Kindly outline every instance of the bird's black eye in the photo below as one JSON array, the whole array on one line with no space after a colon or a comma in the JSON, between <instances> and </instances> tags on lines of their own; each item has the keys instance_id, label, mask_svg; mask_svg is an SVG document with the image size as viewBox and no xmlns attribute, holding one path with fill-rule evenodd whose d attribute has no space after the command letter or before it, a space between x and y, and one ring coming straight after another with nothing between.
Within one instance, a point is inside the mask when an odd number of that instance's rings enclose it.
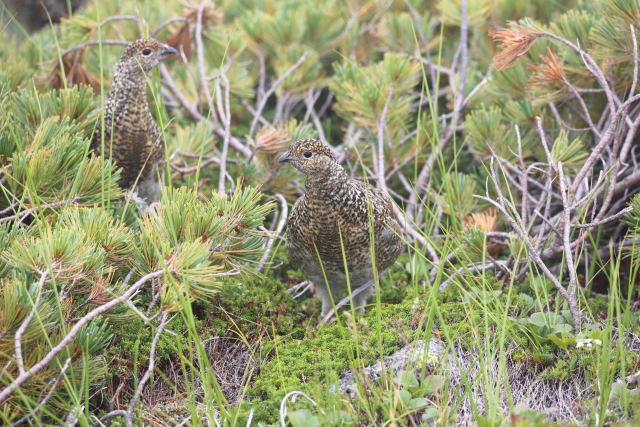
<instances>
[{"instance_id":1,"label":"bird's black eye","mask_svg":"<svg viewBox=\"0 0 640 427\"><path fill-rule=\"evenodd\" d=\"M145 48L142 50L142 54L145 56L147 56L151 54L152 52L153 51L149 48Z\"/></svg>"},{"instance_id":2,"label":"bird's black eye","mask_svg":"<svg viewBox=\"0 0 640 427\"><path fill-rule=\"evenodd\" d=\"M313 154L311 151L307 151L303 153L303 156L306 158L311 158Z\"/></svg>"}]
</instances>

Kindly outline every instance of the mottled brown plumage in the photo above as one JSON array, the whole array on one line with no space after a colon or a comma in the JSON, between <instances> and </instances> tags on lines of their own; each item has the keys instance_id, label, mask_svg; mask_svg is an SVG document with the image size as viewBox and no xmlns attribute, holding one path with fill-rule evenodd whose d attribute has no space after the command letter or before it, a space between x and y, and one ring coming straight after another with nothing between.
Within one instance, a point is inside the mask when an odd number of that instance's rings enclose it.
<instances>
[{"instance_id":1,"label":"mottled brown plumage","mask_svg":"<svg viewBox=\"0 0 640 427\"><path fill-rule=\"evenodd\" d=\"M151 115L146 94L148 73L165 57L177 51L155 40L147 38L134 41L125 49L115 69L112 85L105 102L104 121L98 120L92 143L92 149L98 154L102 154L107 158L112 157L118 166L122 168L119 185L126 189L135 187L135 195L139 201L150 204L159 199L161 170L164 163L164 144L161 129Z\"/></svg>"},{"instance_id":2,"label":"mottled brown plumage","mask_svg":"<svg viewBox=\"0 0 640 427\"><path fill-rule=\"evenodd\" d=\"M343 296L347 287L344 258L347 265L352 292L363 286L369 287L354 298L354 304L362 312L367 299L374 291L370 236L370 223L372 229L376 268L381 274L394 263L404 247L401 237L401 229L393 217L391 201L388 196L376 188L348 176L331 151L329 147L317 140L307 139L297 141L279 158L280 162L290 163L305 175L305 194L297 200L288 219L286 243L291 264L302 269L306 277L315 284L322 301L322 314L326 315L333 308L328 287L335 303Z\"/></svg>"}]
</instances>

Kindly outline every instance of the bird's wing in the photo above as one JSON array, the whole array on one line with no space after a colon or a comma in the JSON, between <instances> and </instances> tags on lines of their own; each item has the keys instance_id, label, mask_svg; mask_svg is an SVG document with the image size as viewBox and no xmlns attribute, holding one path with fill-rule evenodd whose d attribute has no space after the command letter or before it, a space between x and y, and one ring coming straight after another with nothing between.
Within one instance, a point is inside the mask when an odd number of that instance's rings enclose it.
<instances>
[{"instance_id":1,"label":"bird's wing","mask_svg":"<svg viewBox=\"0 0 640 427\"><path fill-rule=\"evenodd\" d=\"M352 181L353 188L357 195L346 200L354 199L357 203L344 203L335 207L341 211L340 217L341 221L340 227L348 240L352 239L357 242L361 242L363 237L368 241L369 228L368 224L372 223L375 236L378 265L381 269L387 268L397 257L403 249L401 228L394 217L392 203L388 195L380 190L360 181Z\"/></svg>"},{"instance_id":2,"label":"bird's wing","mask_svg":"<svg viewBox=\"0 0 640 427\"><path fill-rule=\"evenodd\" d=\"M379 190L363 182L352 180L348 184L347 196L341 201L335 201L335 207L340 213L340 217L343 218L345 225L352 224L360 227L364 224L370 222L370 214L374 223L374 227L377 231L384 222L393 215L391 202L386 194Z\"/></svg>"},{"instance_id":3,"label":"bird's wing","mask_svg":"<svg viewBox=\"0 0 640 427\"><path fill-rule=\"evenodd\" d=\"M292 265L300 266L303 260L302 242L306 239L302 232L304 219L303 216L303 212L304 194L295 203L289 215L286 228L286 244L289 260Z\"/></svg>"},{"instance_id":4,"label":"bird's wing","mask_svg":"<svg viewBox=\"0 0 640 427\"><path fill-rule=\"evenodd\" d=\"M140 182L148 173L155 173L154 165L161 163L164 159L164 148L161 130L158 126L150 117L137 119L134 114L118 124L118 128L113 130L113 137L109 140L105 140L105 150L108 150L108 144L111 144L111 153L118 166L122 168L120 185L128 187L133 185L136 181ZM146 121L147 127L143 125Z\"/></svg>"}]
</instances>

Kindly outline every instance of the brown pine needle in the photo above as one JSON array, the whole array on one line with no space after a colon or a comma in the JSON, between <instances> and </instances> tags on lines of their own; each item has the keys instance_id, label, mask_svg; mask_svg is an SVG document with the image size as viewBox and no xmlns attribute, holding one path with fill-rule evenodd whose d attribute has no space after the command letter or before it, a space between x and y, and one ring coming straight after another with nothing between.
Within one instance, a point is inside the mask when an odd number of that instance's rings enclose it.
<instances>
[{"instance_id":1,"label":"brown pine needle","mask_svg":"<svg viewBox=\"0 0 640 427\"><path fill-rule=\"evenodd\" d=\"M531 79L530 86L545 86L556 83L562 83L565 81L565 77L563 65L556 54L548 47L547 48L546 55L540 55L541 63L534 64L530 64L529 67L534 73Z\"/></svg>"},{"instance_id":2,"label":"brown pine needle","mask_svg":"<svg viewBox=\"0 0 640 427\"><path fill-rule=\"evenodd\" d=\"M472 213L468 215L463 218L463 224L465 229L474 228L485 233L495 231L495 229L497 218L497 211L493 207L482 212Z\"/></svg>"},{"instance_id":3,"label":"brown pine needle","mask_svg":"<svg viewBox=\"0 0 640 427\"><path fill-rule=\"evenodd\" d=\"M166 44L174 48L179 52L183 52L185 57L186 57L187 61L191 61L192 47L192 38L189 23L185 22L178 30L170 34L168 38L165 41ZM182 57L180 56L179 60L182 61Z\"/></svg>"},{"instance_id":4,"label":"brown pine needle","mask_svg":"<svg viewBox=\"0 0 640 427\"><path fill-rule=\"evenodd\" d=\"M289 146L291 142L288 132L286 129L279 128L271 126L265 126L259 130L256 136L256 150L262 153L273 155L281 151Z\"/></svg>"},{"instance_id":5,"label":"brown pine needle","mask_svg":"<svg viewBox=\"0 0 640 427\"><path fill-rule=\"evenodd\" d=\"M502 70L514 66L514 61L519 57L527 53L535 39L542 35L518 24L511 23L509 29L503 28L490 31L489 36L498 43L498 47L501 51L495 55L493 59L497 70Z\"/></svg>"},{"instance_id":6,"label":"brown pine needle","mask_svg":"<svg viewBox=\"0 0 640 427\"><path fill-rule=\"evenodd\" d=\"M87 85L93 88L94 92L99 92L100 88L100 84L98 80L90 74L83 64L84 51L76 51L62 57L62 71L59 63L56 63L55 68L46 76L45 81L51 84L56 89L82 84Z\"/></svg>"}]
</instances>

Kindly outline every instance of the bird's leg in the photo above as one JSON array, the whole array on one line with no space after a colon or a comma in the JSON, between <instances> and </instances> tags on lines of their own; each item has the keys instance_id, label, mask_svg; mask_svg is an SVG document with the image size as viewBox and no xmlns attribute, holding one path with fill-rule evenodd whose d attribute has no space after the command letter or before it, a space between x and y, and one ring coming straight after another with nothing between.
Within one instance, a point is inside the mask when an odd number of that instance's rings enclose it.
<instances>
[{"instance_id":1,"label":"bird's leg","mask_svg":"<svg viewBox=\"0 0 640 427\"><path fill-rule=\"evenodd\" d=\"M134 202L135 203L137 207L139 212L142 214L146 213L149 207L147 203L138 193L137 189L135 188L130 190L129 189L129 194L130 200Z\"/></svg>"},{"instance_id":2,"label":"bird's leg","mask_svg":"<svg viewBox=\"0 0 640 427\"><path fill-rule=\"evenodd\" d=\"M374 281L370 281L356 289L358 290L357 295L353 295L353 305L355 309L358 313L364 313L367 300L375 291Z\"/></svg>"},{"instance_id":3,"label":"bird's leg","mask_svg":"<svg viewBox=\"0 0 640 427\"><path fill-rule=\"evenodd\" d=\"M329 287L324 283L319 283L315 288L317 293L321 300L322 305L322 309L321 313L322 317L326 316L333 308L333 304L331 298Z\"/></svg>"}]
</instances>

